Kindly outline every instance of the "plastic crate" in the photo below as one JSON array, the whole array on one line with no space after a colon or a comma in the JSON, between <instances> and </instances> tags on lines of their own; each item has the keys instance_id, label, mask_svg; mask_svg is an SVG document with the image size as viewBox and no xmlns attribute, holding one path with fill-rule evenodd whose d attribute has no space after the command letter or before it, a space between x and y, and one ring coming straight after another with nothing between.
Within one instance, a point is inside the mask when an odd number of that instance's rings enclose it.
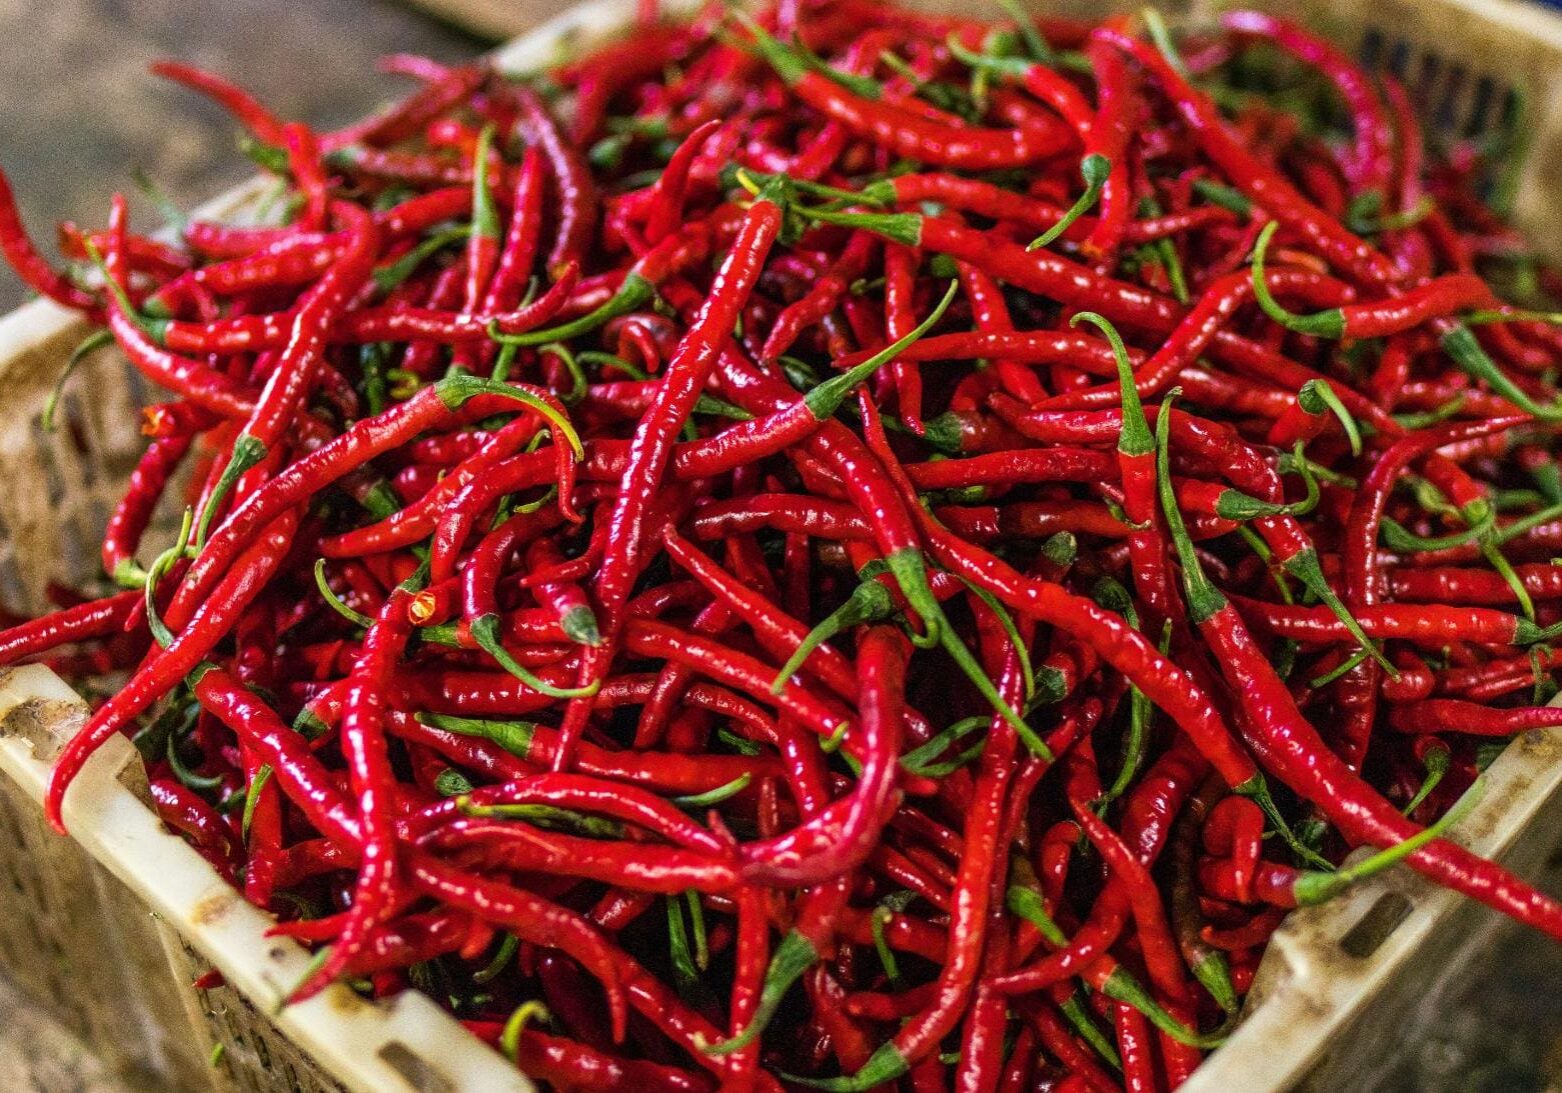
<instances>
[{"instance_id":1,"label":"plastic crate","mask_svg":"<svg viewBox=\"0 0 1562 1093\"><path fill-rule=\"evenodd\" d=\"M77 1033L133 1086L163 1089L502 1091L532 1088L514 1068L417 992L371 1004L341 986L279 1013L276 1004L308 962L299 945L262 936L270 917L245 903L192 849L162 829L149 806L133 748L116 738L89 763L66 805L69 841L47 831L38 808L50 756L86 712L78 698L45 668L0 669L0 965L20 989ZM1293 913L1273 938L1235 1034L1194 1075L1189 1090L1372 1087L1371 1062L1386 1064L1413 1011L1457 975L1461 959L1489 933L1493 912L1431 886L1401 866L1324 906ZM89 359L69 388L57 434L42 433L36 415L71 350L89 330L76 316L40 301L0 319L0 386L7 394L0 448L0 599L36 608L46 580L86 581L95 574L100 529L141 447L134 409L154 393L111 349ZM1546 251L1562 256L1562 238L1547 217L1562 192L1562 59L1562 17L1508 0L1310 0L1256 5L1298 16L1361 58L1404 79L1430 132L1461 135L1502 124L1524 134L1527 152L1511 177L1514 216ZM1557 835L1540 819L1562 791L1561 732L1531 732L1513 743L1490 769L1487 794L1451 837L1530 876L1555 853ZM631 0L598 0L574 8L496 52L506 71L533 71L627 24ZM1162 6L1194 23L1232 5L1193 0ZM211 217L241 210L256 194L247 186L202 210ZM229 986L197 992L190 982L209 967L221 969ZM1058 0L1050 9L1095 15L1114 5ZM915 6L950 9L952 0L923 0Z\"/></svg>"}]
</instances>

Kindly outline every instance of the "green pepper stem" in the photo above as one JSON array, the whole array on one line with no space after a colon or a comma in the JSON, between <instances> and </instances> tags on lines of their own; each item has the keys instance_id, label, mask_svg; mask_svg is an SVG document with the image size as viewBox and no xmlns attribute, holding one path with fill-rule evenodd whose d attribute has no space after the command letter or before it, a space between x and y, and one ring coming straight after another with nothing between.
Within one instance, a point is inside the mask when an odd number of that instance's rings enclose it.
<instances>
[{"instance_id":1,"label":"green pepper stem","mask_svg":"<svg viewBox=\"0 0 1562 1093\"><path fill-rule=\"evenodd\" d=\"M367 629L372 623L372 619L354 609L339 597L330 586L325 573L326 559L322 557L317 559L313 568L314 576L317 589L325 603L340 616L360 628Z\"/></svg>"},{"instance_id":2,"label":"green pepper stem","mask_svg":"<svg viewBox=\"0 0 1562 1093\"><path fill-rule=\"evenodd\" d=\"M560 627L563 632L572 642L593 647L600 646L603 640L594 614L589 607L583 604L577 604L565 612L560 619Z\"/></svg>"},{"instance_id":3,"label":"green pepper stem","mask_svg":"<svg viewBox=\"0 0 1562 1093\"><path fill-rule=\"evenodd\" d=\"M943 777L962 766L980 752L985 743L985 738L952 760L943 762L933 762L936 758L944 753L950 745L987 725L989 720L986 716L978 715L961 720L943 730L923 744L901 756L900 765L911 773L926 777Z\"/></svg>"},{"instance_id":4,"label":"green pepper stem","mask_svg":"<svg viewBox=\"0 0 1562 1093\"><path fill-rule=\"evenodd\" d=\"M416 715L416 720L431 727L461 735L482 738L520 758L526 758L530 753L536 727L534 722L464 718L458 716L423 712Z\"/></svg>"},{"instance_id":5,"label":"green pepper stem","mask_svg":"<svg viewBox=\"0 0 1562 1093\"><path fill-rule=\"evenodd\" d=\"M834 414L850 392L927 333L943 317L959 290L959 282L954 280L936 306L916 328L858 365L817 385L803 397L811 414L818 420L826 420Z\"/></svg>"},{"instance_id":6,"label":"green pepper stem","mask_svg":"<svg viewBox=\"0 0 1562 1093\"><path fill-rule=\"evenodd\" d=\"M1169 465L1169 446L1173 403L1182 394L1179 387L1168 391L1159 408L1155 433L1156 445L1156 486L1168 531L1181 564L1182 577L1192 623L1201 624L1227 606L1227 599L1208 579L1199 563L1195 549L1176 501Z\"/></svg>"},{"instance_id":7,"label":"green pepper stem","mask_svg":"<svg viewBox=\"0 0 1562 1093\"><path fill-rule=\"evenodd\" d=\"M520 1038L527 1024L533 1021L551 1022L552 1018L550 1012L542 1002L535 1000L528 1000L517 1007L505 1023L500 1034L499 1045L505 1056L513 1062L518 1063Z\"/></svg>"},{"instance_id":8,"label":"green pepper stem","mask_svg":"<svg viewBox=\"0 0 1562 1093\"><path fill-rule=\"evenodd\" d=\"M941 618L938 630L944 650L956 663L982 696L1013 728L1017 736L1034 755L1049 762L1053 760L1053 754L1044 741L1009 704L1002 696L966 646L945 619Z\"/></svg>"},{"instance_id":9,"label":"green pepper stem","mask_svg":"<svg viewBox=\"0 0 1562 1093\"><path fill-rule=\"evenodd\" d=\"M1114 325L1102 315L1091 311L1081 311L1070 319L1071 327L1086 322L1098 328L1111 346L1121 393L1122 419L1118 450L1123 455L1138 456L1147 455L1155 451L1156 443L1149 427L1137 386L1132 364L1123 340Z\"/></svg>"},{"instance_id":10,"label":"green pepper stem","mask_svg":"<svg viewBox=\"0 0 1562 1093\"><path fill-rule=\"evenodd\" d=\"M1086 187L1079 197L1057 222L1027 245L1026 251L1035 251L1051 244L1098 202L1111 168L1109 158L1093 152L1081 161L1081 174L1086 183Z\"/></svg>"},{"instance_id":11,"label":"green pepper stem","mask_svg":"<svg viewBox=\"0 0 1562 1093\"><path fill-rule=\"evenodd\" d=\"M801 216L827 223L862 229L911 247L920 246L924 218L914 213L850 213L798 205L794 210Z\"/></svg>"},{"instance_id":12,"label":"green pepper stem","mask_svg":"<svg viewBox=\"0 0 1562 1093\"><path fill-rule=\"evenodd\" d=\"M1240 1003L1231 976L1229 963L1224 953L1215 949L1206 949L1190 964L1190 970L1225 1014L1234 1015L1238 1011Z\"/></svg>"},{"instance_id":13,"label":"green pepper stem","mask_svg":"<svg viewBox=\"0 0 1562 1093\"><path fill-rule=\"evenodd\" d=\"M453 243L471 235L471 226L461 225L429 237L397 259L375 268L372 275L376 288L386 294L407 280L429 257Z\"/></svg>"},{"instance_id":14,"label":"green pepper stem","mask_svg":"<svg viewBox=\"0 0 1562 1093\"><path fill-rule=\"evenodd\" d=\"M176 560L187 552L193 525L193 511L187 507L184 511L175 541L171 546L156 557L148 568L145 584L145 606L149 630L159 645L165 649L172 644L173 636L162 620L156 604L156 590L161 579Z\"/></svg>"},{"instance_id":15,"label":"green pepper stem","mask_svg":"<svg viewBox=\"0 0 1562 1093\"><path fill-rule=\"evenodd\" d=\"M1315 416L1327 410L1335 415L1346 435L1353 456L1359 456L1363 449L1361 433L1355 418L1345 406L1329 382L1322 379L1308 380L1298 392L1297 401L1304 411Z\"/></svg>"},{"instance_id":16,"label":"green pepper stem","mask_svg":"<svg viewBox=\"0 0 1562 1093\"><path fill-rule=\"evenodd\" d=\"M105 287L123 314L153 341L160 346L164 344L169 318L151 318L137 311L120 281L110 274L103 256L92 241L84 238L83 245L87 255L103 277Z\"/></svg>"},{"instance_id":17,"label":"green pepper stem","mask_svg":"<svg viewBox=\"0 0 1562 1093\"><path fill-rule=\"evenodd\" d=\"M55 431L55 415L66 384L83 359L97 350L113 343L113 334L105 328L89 334L75 347L49 395L40 414L39 422L44 431L51 433Z\"/></svg>"},{"instance_id":18,"label":"green pepper stem","mask_svg":"<svg viewBox=\"0 0 1562 1093\"><path fill-rule=\"evenodd\" d=\"M760 1036L779 1007L787 991L805 971L820 959L817 949L809 939L795 929L786 934L773 953L762 983L760 997L750 1021L741 1032L729 1039L703 1048L708 1055L723 1056L742 1050L751 1044Z\"/></svg>"},{"instance_id":19,"label":"green pepper stem","mask_svg":"<svg viewBox=\"0 0 1562 1093\"><path fill-rule=\"evenodd\" d=\"M1488 384L1493 391L1522 411L1545 421L1562 420L1562 404L1540 405L1501 370L1480 345L1474 335L1464 323L1457 323L1442 336L1441 343L1444 349L1467 374Z\"/></svg>"},{"instance_id":20,"label":"green pepper stem","mask_svg":"<svg viewBox=\"0 0 1562 1093\"><path fill-rule=\"evenodd\" d=\"M753 777L752 773L744 773L730 781L701 793L672 797L672 802L681 808L691 810L709 807L729 799L746 789L752 782Z\"/></svg>"},{"instance_id":21,"label":"green pepper stem","mask_svg":"<svg viewBox=\"0 0 1562 1093\"><path fill-rule=\"evenodd\" d=\"M748 13L735 8L730 15L753 37L752 50L774 69L779 77L787 84L794 84L810 71L811 66L799 52L785 45L765 30Z\"/></svg>"},{"instance_id":22,"label":"green pepper stem","mask_svg":"<svg viewBox=\"0 0 1562 1093\"><path fill-rule=\"evenodd\" d=\"M1303 842L1287 823L1270 793L1262 773L1256 773L1249 780L1233 788L1233 792L1250 798L1259 806L1282 839L1298 860L1309 862L1321 870L1330 871L1334 868L1332 864Z\"/></svg>"},{"instance_id":23,"label":"green pepper stem","mask_svg":"<svg viewBox=\"0 0 1562 1093\"><path fill-rule=\"evenodd\" d=\"M1191 79L1191 74L1173 40L1169 29L1159 11L1153 7L1144 7L1140 13L1151 39L1167 62L1184 80Z\"/></svg>"},{"instance_id":24,"label":"green pepper stem","mask_svg":"<svg viewBox=\"0 0 1562 1093\"><path fill-rule=\"evenodd\" d=\"M772 694L780 694L792 678L816 649L841 632L854 626L888 617L894 610L894 602L887 589L877 579L868 579L859 584L844 603L812 628L778 672L771 685Z\"/></svg>"},{"instance_id":25,"label":"green pepper stem","mask_svg":"<svg viewBox=\"0 0 1562 1093\"><path fill-rule=\"evenodd\" d=\"M1300 581L1306 589L1328 608L1346 628L1360 647L1378 663L1396 681L1399 677L1399 671L1385 656L1333 590L1324 576L1316 550L1311 547L1295 555L1284 564L1286 572Z\"/></svg>"},{"instance_id":26,"label":"green pepper stem","mask_svg":"<svg viewBox=\"0 0 1562 1093\"><path fill-rule=\"evenodd\" d=\"M1451 750L1445 745L1429 748L1423 760L1426 774L1420 787L1402 810L1402 814L1408 817L1412 815L1437 787L1443 779L1450 768L1451 760Z\"/></svg>"},{"instance_id":27,"label":"green pepper stem","mask_svg":"<svg viewBox=\"0 0 1562 1093\"><path fill-rule=\"evenodd\" d=\"M576 698L593 696L600 688L600 680L595 680L583 686L570 688L557 687L541 679L520 663L504 648L499 636L501 620L498 615L489 613L472 621L468 628L475 643L504 669L530 689L547 696L557 698Z\"/></svg>"},{"instance_id":28,"label":"green pepper stem","mask_svg":"<svg viewBox=\"0 0 1562 1093\"><path fill-rule=\"evenodd\" d=\"M1032 925L1054 949L1063 949L1069 940L1046 909L1043 896L1033 888L1023 884L1010 884L1006 891L1006 906L1008 910Z\"/></svg>"},{"instance_id":29,"label":"green pepper stem","mask_svg":"<svg viewBox=\"0 0 1562 1093\"><path fill-rule=\"evenodd\" d=\"M863 1067L855 1075L824 1079L816 1079L787 1074L781 1075L789 1082L834 1093L861 1093L892 1081L908 1072L911 1065L893 1041L888 1041L875 1050Z\"/></svg>"},{"instance_id":30,"label":"green pepper stem","mask_svg":"<svg viewBox=\"0 0 1562 1093\"><path fill-rule=\"evenodd\" d=\"M1025 685L1025 698L1028 703L1034 698L1036 691L1036 679L1031 655L1008 608L988 590L961 576L960 581L996 618L1019 658Z\"/></svg>"},{"instance_id":31,"label":"green pepper stem","mask_svg":"<svg viewBox=\"0 0 1562 1093\"><path fill-rule=\"evenodd\" d=\"M1039 62L1051 65L1057 60L1057 55L1036 24L1033 15L1017 0L998 0L1000 8L1014 20L1021 36L1034 59Z\"/></svg>"},{"instance_id":32,"label":"green pepper stem","mask_svg":"<svg viewBox=\"0 0 1562 1093\"><path fill-rule=\"evenodd\" d=\"M1287 311L1271 294L1265 278L1265 259L1269 245L1279 225L1278 221L1271 221L1261 231L1252 253L1252 278L1254 294L1262 310L1274 321L1297 333L1336 339L1344 337L1346 333L1345 313L1337 307L1307 315L1302 315Z\"/></svg>"},{"instance_id":33,"label":"green pepper stem","mask_svg":"<svg viewBox=\"0 0 1562 1093\"><path fill-rule=\"evenodd\" d=\"M1467 792L1436 822L1397 844L1379 851L1359 862L1329 873L1303 872L1296 877L1292 891L1299 906L1315 905L1337 896L1353 884L1372 876L1405 859L1425 845L1439 838L1473 808L1480 798L1485 787L1485 774L1477 777Z\"/></svg>"},{"instance_id":34,"label":"green pepper stem","mask_svg":"<svg viewBox=\"0 0 1562 1093\"><path fill-rule=\"evenodd\" d=\"M569 321L550 327L517 334L507 334L500 330L496 319L489 324L488 337L501 345L536 346L552 342L566 342L596 330L614 318L639 308L654 297L657 288L651 281L637 272L630 272L613 295L592 311Z\"/></svg>"},{"instance_id":35,"label":"green pepper stem","mask_svg":"<svg viewBox=\"0 0 1562 1093\"><path fill-rule=\"evenodd\" d=\"M1134 977L1119 965L1107 978L1102 987L1102 993L1139 1011L1153 1026L1180 1044L1205 1049L1217 1048L1226 1039L1226 1029L1221 1029L1209 1034L1202 1034L1189 1028L1166 1011Z\"/></svg>"},{"instance_id":36,"label":"green pepper stem","mask_svg":"<svg viewBox=\"0 0 1562 1093\"><path fill-rule=\"evenodd\" d=\"M505 383L461 373L456 373L445 377L435 384L436 394L445 405L453 410L459 408L472 398L482 394L490 394L518 401L547 420L554 429L556 438L562 436L569 444L577 458L584 458L584 448L578 434L567 416L542 398L524 389Z\"/></svg>"}]
</instances>

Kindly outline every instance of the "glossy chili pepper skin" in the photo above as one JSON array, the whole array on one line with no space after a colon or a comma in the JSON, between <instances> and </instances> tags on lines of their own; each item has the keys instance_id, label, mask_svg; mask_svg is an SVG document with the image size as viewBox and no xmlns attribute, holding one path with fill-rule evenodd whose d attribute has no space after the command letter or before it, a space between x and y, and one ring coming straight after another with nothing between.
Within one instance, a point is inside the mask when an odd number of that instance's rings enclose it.
<instances>
[{"instance_id":1,"label":"glossy chili pepper skin","mask_svg":"<svg viewBox=\"0 0 1562 1093\"><path fill-rule=\"evenodd\" d=\"M1026 166L1066 148L1072 137L1062 125L1045 126L1029 131L1017 128L1008 130L961 127L941 123L897 104L871 100L855 95L821 73L811 70L773 39L762 37L758 42L763 54L798 97L827 117L906 156L943 167L978 170Z\"/></svg>"},{"instance_id":2,"label":"glossy chili pepper skin","mask_svg":"<svg viewBox=\"0 0 1562 1093\"><path fill-rule=\"evenodd\" d=\"M580 152L560 130L546 106L529 89L522 89L518 94L523 120L533 139L547 157L551 171L559 216L556 236L547 256L547 264L551 270L559 271L571 263L580 264L584 259L598 201L594 182Z\"/></svg>"},{"instance_id":3,"label":"glossy chili pepper skin","mask_svg":"<svg viewBox=\"0 0 1562 1093\"><path fill-rule=\"evenodd\" d=\"M1234 607L1217 592L1193 579L1198 570L1185 554L1185 582L1189 587L1190 613L1216 653L1221 670L1248 711L1248 735L1278 777L1317 806L1349 839L1387 846L1410 838L1418 830L1357 776L1341 758L1329 750L1311 724L1301 714L1292 695L1248 633ZM1555 935L1562 931L1562 906L1517 881L1502 869L1443 839L1412 852L1409 861L1419 871ZM1170 484L1163 483L1163 506Z\"/></svg>"},{"instance_id":4,"label":"glossy chili pepper skin","mask_svg":"<svg viewBox=\"0 0 1562 1093\"><path fill-rule=\"evenodd\" d=\"M1190 129L1196 134L1207 154L1217 162L1241 191L1276 218L1300 231L1329 259L1367 283L1387 283L1394 278L1387 258L1309 202L1277 171L1256 159L1233 137L1208 97L1192 87L1154 48L1110 28L1099 31L1103 39L1129 57L1166 90Z\"/></svg>"},{"instance_id":5,"label":"glossy chili pepper skin","mask_svg":"<svg viewBox=\"0 0 1562 1093\"><path fill-rule=\"evenodd\" d=\"M601 666L610 660L622 622L622 609L639 568L639 554L650 502L670 457L671 444L710 373L726 335L758 277L759 270L781 227L780 193L758 200L750 209L702 313L683 340L636 435L611 520L613 529L593 591L605 614L601 620L603 643L593 648L582 661L582 678L585 683L600 677ZM575 704L554 763L561 769L567 769L574 740L583 728L587 706Z\"/></svg>"},{"instance_id":6,"label":"glossy chili pepper skin","mask_svg":"<svg viewBox=\"0 0 1562 1093\"><path fill-rule=\"evenodd\" d=\"M120 630L142 600L140 590L120 593L102 600L89 601L10 627L0 632L0 664L8 665L53 650L58 646L111 635Z\"/></svg>"},{"instance_id":7,"label":"glossy chili pepper skin","mask_svg":"<svg viewBox=\"0 0 1562 1093\"><path fill-rule=\"evenodd\" d=\"M270 524L251 548L236 559L236 568L219 582L210 599L194 612L170 643L136 679L99 708L78 736L63 749L52 770L45 808L52 825L63 831L62 805L66 789L85 761L130 718L145 710L168 688L195 668L234 624L236 616L253 600L283 561L299 521L295 513L285 513Z\"/></svg>"}]
</instances>

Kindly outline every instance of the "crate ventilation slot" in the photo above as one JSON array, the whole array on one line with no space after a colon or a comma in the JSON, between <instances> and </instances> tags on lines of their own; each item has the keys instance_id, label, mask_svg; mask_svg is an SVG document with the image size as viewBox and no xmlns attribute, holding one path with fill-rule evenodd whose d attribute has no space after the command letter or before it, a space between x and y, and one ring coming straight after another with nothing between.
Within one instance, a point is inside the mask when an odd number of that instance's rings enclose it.
<instances>
[{"instance_id":1,"label":"crate ventilation slot","mask_svg":"<svg viewBox=\"0 0 1562 1093\"><path fill-rule=\"evenodd\" d=\"M1362 917L1340 940L1339 944L1342 951L1353 958L1364 959L1374 954L1413 910L1413 903L1403 895L1391 892L1379 897Z\"/></svg>"},{"instance_id":2,"label":"crate ventilation slot","mask_svg":"<svg viewBox=\"0 0 1562 1093\"><path fill-rule=\"evenodd\" d=\"M1499 76L1470 69L1463 62L1426 49L1404 37L1370 25L1363 30L1357 54L1364 68L1393 75L1405 88L1428 138L1445 145L1475 139L1502 153L1515 153L1523 147L1518 139L1524 103L1518 90ZM1483 181L1490 187L1499 184L1496 166L1491 167ZM1498 153L1490 157L1494 164L1507 156Z\"/></svg>"}]
</instances>

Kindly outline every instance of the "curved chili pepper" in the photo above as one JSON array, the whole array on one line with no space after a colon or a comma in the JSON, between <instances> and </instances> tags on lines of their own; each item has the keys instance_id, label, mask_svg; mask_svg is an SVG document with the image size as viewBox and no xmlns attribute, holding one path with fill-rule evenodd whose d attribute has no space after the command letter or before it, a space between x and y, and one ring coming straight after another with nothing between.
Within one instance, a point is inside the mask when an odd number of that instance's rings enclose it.
<instances>
[{"instance_id":1,"label":"curved chili pepper","mask_svg":"<svg viewBox=\"0 0 1562 1093\"><path fill-rule=\"evenodd\" d=\"M1255 12L1231 12L1222 17L1222 24L1230 29L1270 41L1318 69L1334 83L1351 108L1353 129L1351 154L1344 165L1355 191L1386 193L1390 182L1393 127L1383 103L1362 71L1332 45L1285 20Z\"/></svg>"},{"instance_id":2,"label":"curved chili pepper","mask_svg":"<svg viewBox=\"0 0 1562 1093\"><path fill-rule=\"evenodd\" d=\"M167 647L101 706L62 749L53 766L45 796L45 815L56 830L64 832L62 809L65 792L88 758L132 717L143 711L199 664L228 631L241 611L257 596L281 564L298 525L297 512L286 512L273 521L254 545L236 558L233 570L224 577Z\"/></svg>"},{"instance_id":3,"label":"curved chili pepper","mask_svg":"<svg viewBox=\"0 0 1562 1093\"><path fill-rule=\"evenodd\" d=\"M367 633L360 656L348 678L339 735L348 763L350 786L359 803L360 871L355 887L353 903L341 933L321 966L292 992L291 999L299 1002L316 994L344 971L367 943L372 930L389 917L402 884L402 868L391 810L391 787L396 780L390 764L385 727L385 698L390 678L413 630L405 608L410 592L399 588L388 597Z\"/></svg>"},{"instance_id":4,"label":"curved chili pepper","mask_svg":"<svg viewBox=\"0 0 1562 1093\"><path fill-rule=\"evenodd\" d=\"M1415 734L1449 732L1483 735L1508 736L1532 729L1554 726L1562 716L1551 706L1523 707L1497 710L1474 702L1440 698L1398 705L1389 714L1389 726L1399 732Z\"/></svg>"},{"instance_id":5,"label":"curved chili pepper","mask_svg":"<svg viewBox=\"0 0 1562 1093\"><path fill-rule=\"evenodd\" d=\"M1065 149L1071 142L1071 134L1062 124L1005 130L945 125L903 107L858 96L826 75L809 67L797 54L745 18L755 49L799 98L818 111L858 133L892 148L898 154L938 166L972 170L988 170L1029 165Z\"/></svg>"},{"instance_id":6,"label":"curved chili pepper","mask_svg":"<svg viewBox=\"0 0 1562 1093\"><path fill-rule=\"evenodd\" d=\"M99 600L92 600L0 630L0 665L7 665L47 652L60 646L97 638L107 637L120 632L144 597L142 591L138 588Z\"/></svg>"},{"instance_id":7,"label":"curved chili pepper","mask_svg":"<svg viewBox=\"0 0 1562 1093\"><path fill-rule=\"evenodd\" d=\"M271 145L282 146L286 139L282 123L272 113L246 92L219 75L194 66L171 61L157 61L149 67L153 74L175 82L210 97L235 117L258 140Z\"/></svg>"},{"instance_id":8,"label":"curved chili pepper","mask_svg":"<svg viewBox=\"0 0 1562 1093\"><path fill-rule=\"evenodd\" d=\"M556 276L567 264L583 265L598 201L595 186L587 166L578 149L560 132L546 105L529 88L521 87L516 92L524 123L532 139L542 150L549 162L558 203L558 224L556 237L547 257L547 266Z\"/></svg>"},{"instance_id":9,"label":"curved chili pepper","mask_svg":"<svg viewBox=\"0 0 1562 1093\"><path fill-rule=\"evenodd\" d=\"M704 309L679 346L637 434L623 478L624 484L610 516L612 527L594 591L604 615L600 620L603 644L588 648L581 664L582 685L597 681L611 659L622 627L622 609L638 571L647 511L670 456L671 444L711 370L723 343L757 278L760 266L780 231L785 189L777 186L762 194L751 206ZM557 769L568 769L574 744L583 728L589 707L576 699L568 710L555 763Z\"/></svg>"},{"instance_id":10,"label":"curved chili pepper","mask_svg":"<svg viewBox=\"0 0 1562 1093\"><path fill-rule=\"evenodd\" d=\"M1184 580L1191 618L1219 653L1219 666L1243 704L1253 712L1244 725L1262 740L1264 752L1292 788L1300 791L1349 837L1360 841L1379 840L1388 845L1405 843L1421 833L1356 776L1322 741L1296 709L1295 700L1248 635L1231 604L1205 580L1170 497L1165 464L1167 428L1160 428L1159 472L1162 478L1162 505L1184 566ZM1562 907L1488 861L1479 858L1444 840L1417 842L1407 850L1411 866L1437 882L1467 894L1550 933L1562 937Z\"/></svg>"},{"instance_id":11,"label":"curved chili pepper","mask_svg":"<svg viewBox=\"0 0 1562 1093\"><path fill-rule=\"evenodd\" d=\"M1361 280L1373 284L1393 283L1394 272L1387 258L1308 201L1280 173L1257 158L1234 137L1208 97L1190 85L1184 77L1152 47L1108 26L1094 32L1099 38L1125 54L1154 78L1172 100L1183 120L1197 136L1205 153L1215 161L1240 191L1282 223L1303 234L1326 257Z\"/></svg>"},{"instance_id":12,"label":"curved chili pepper","mask_svg":"<svg viewBox=\"0 0 1562 1093\"><path fill-rule=\"evenodd\" d=\"M1481 279L1470 274L1454 273L1432 279L1385 300L1350 304L1306 315L1289 313L1275 300L1265 273L1265 254L1279 223L1271 221L1260 234L1252 256L1253 294L1267 315L1286 328L1295 332L1339 339L1357 340L1402 333L1428 322L1490 300L1490 289Z\"/></svg>"},{"instance_id":13,"label":"curved chili pepper","mask_svg":"<svg viewBox=\"0 0 1562 1093\"><path fill-rule=\"evenodd\" d=\"M740 872L746 881L783 886L813 885L846 873L866 859L896 803L894 793L903 724L904 672L912 648L898 630L880 625L867 630L856 658L860 677L857 728L861 733L862 772L852 795L833 803L797 829L775 838L745 844L741 851L744 862Z\"/></svg>"},{"instance_id":14,"label":"curved chili pepper","mask_svg":"<svg viewBox=\"0 0 1562 1093\"><path fill-rule=\"evenodd\" d=\"M202 543L228 492L241 476L264 460L299 411L314 382L329 327L367 277L376 244L375 227L360 207L340 201L332 206L333 214L345 221L351 242L321 280L305 294L298 308L290 340L279 359L243 430L233 443L228 463L212 490L201 515L197 543Z\"/></svg>"}]
</instances>

